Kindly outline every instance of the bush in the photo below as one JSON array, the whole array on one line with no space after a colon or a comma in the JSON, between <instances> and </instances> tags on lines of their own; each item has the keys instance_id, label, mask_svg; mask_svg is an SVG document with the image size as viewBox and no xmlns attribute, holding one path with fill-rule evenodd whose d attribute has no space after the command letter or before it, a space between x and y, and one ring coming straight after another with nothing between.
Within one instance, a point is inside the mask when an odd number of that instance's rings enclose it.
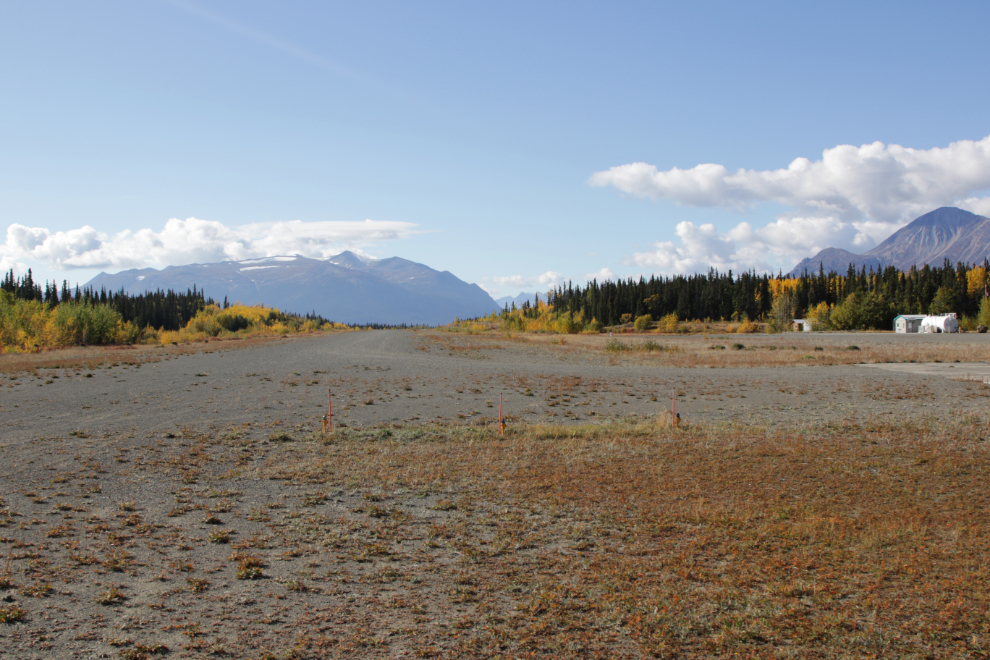
<instances>
[{"instance_id":1,"label":"bush","mask_svg":"<svg viewBox=\"0 0 990 660\"><path fill-rule=\"evenodd\" d=\"M679 321L676 313L672 313L662 317L657 324L657 332L666 333L673 333L677 331Z\"/></svg>"},{"instance_id":2,"label":"bush","mask_svg":"<svg viewBox=\"0 0 990 660\"><path fill-rule=\"evenodd\" d=\"M742 322L738 328L736 328L735 332L740 334L755 333L759 331L759 325L750 321L748 319Z\"/></svg>"},{"instance_id":3,"label":"bush","mask_svg":"<svg viewBox=\"0 0 990 660\"><path fill-rule=\"evenodd\" d=\"M811 324L813 330L818 331L824 331L833 329L831 317L833 309L825 302L821 302L816 306L808 310L807 319Z\"/></svg>"},{"instance_id":4,"label":"bush","mask_svg":"<svg viewBox=\"0 0 990 660\"><path fill-rule=\"evenodd\" d=\"M638 331L645 331L649 329L653 323L652 315L646 314L636 318L634 322L634 329Z\"/></svg>"},{"instance_id":5,"label":"bush","mask_svg":"<svg viewBox=\"0 0 990 660\"><path fill-rule=\"evenodd\" d=\"M866 329L889 329L895 316L893 306L884 302L881 296L874 292L867 295L860 304L859 309L859 327Z\"/></svg>"},{"instance_id":6,"label":"bush","mask_svg":"<svg viewBox=\"0 0 990 660\"><path fill-rule=\"evenodd\" d=\"M578 321L574 319L570 312L563 314L557 319L557 331L563 334L576 334L582 330L582 324Z\"/></svg>"},{"instance_id":7,"label":"bush","mask_svg":"<svg viewBox=\"0 0 990 660\"><path fill-rule=\"evenodd\" d=\"M591 322L585 325L585 332L596 333L600 333L604 332L604 325L599 321L593 318Z\"/></svg>"},{"instance_id":8,"label":"bush","mask_svg":"<svg viewBox=\"0 0 990 660\"><path fill-rule=\"evenodd\" d=\"M772 304L769 322L767 328L769 332L783 332L789 330L794 316L794 299L792 295L789 291L785 291L774 298Z\"/></svg>"},{"instance_id":9,"label":"bush","mask_svg":"<svg viewBox=\"0 0 990 660\"><path fill-rule=\"evenodd\" d=\"M980 301L979 309L977 317L977 324L990 327L990 298L982 298Z\"/></svg>"},{"instance_id":10,"label":"bush","mask_svg":"<svg viewBox=\"0 0 990 660\"><path fill-rule=\"evenodd\" d=\"M609 339L604 348L604 353L619 353L629 351L630 347L626 344L616 339Z\"/></svg>"},{"instance_id":11,"label":"bush","mask_svg":"<svg viewBox=\"0 0 990 660\"><path fill-rule=\"evenodd\" d=\"M860 324L860 300L856 293L852 293L841 303L832 310L830 319L833 327L837 330L850 330L859 328Z\"/></svg>"}]
</instances>

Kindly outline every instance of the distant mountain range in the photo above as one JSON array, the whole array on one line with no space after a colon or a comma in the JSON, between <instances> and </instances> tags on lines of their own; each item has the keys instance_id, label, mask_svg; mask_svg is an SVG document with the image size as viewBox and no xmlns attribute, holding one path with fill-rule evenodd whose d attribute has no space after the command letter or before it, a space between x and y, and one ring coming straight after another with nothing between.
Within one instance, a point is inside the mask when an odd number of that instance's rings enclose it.
<instances>
[{"instance_id":1,"label":"distant mountain range","mask_svg":"<svg viewBox=\"0 0 990 660\"><path fill-rule=\"evenodd\" d=\"M516 308L520 308L524 302L528 301L532 305L535 299L536 293L531 293L523 292L514 297L510 296L505 296L494 300L501 310L507 305L511 308L514 303ZM545 295L540 299L545 301Z\"/></svg>"},{"instance_id":2,"label":"distant mountain range","mask_svg":"<svg viewBox=\"0 0 990 660\"><path fill-rule=\"evenodd\" d=\"M163 269L133 269L114 274L101 273L87 283L95 289L124 290L131 294L170 289L182 291L196 287L215 300L265 305L300 314L313 312L333 321L348 323L415 324L435 325L452 322L455 317L470 318L486 315L499 307L487 293L475 284L468 284L447 271L439 272L427 266L396 257L378 260L360 257L348 250L328 259L314 259L297 256L281 256L250 260L167 267Z\"/></svg>"},{"instance_id":3,"label":"distant mountain range","mask_svg":"<svg viewBox=\"0 0 990 660\"><path fill-rule=\"evenodd\" d=\"M925 264L941 265L946 257L951 262L982 263L990 254L990 219L955 207L943 207L919 217L893 234L874 248L861 255L837 248L826 248L813 257L802 260L791 272L791 276L800 276L806 269L809 274L818 274L821 265L826 273L832 271L845 275L851 263L859 270L863 268L877 270L891 264L901 270L907 270L916 264L919 268Z\"/></svg>"}]
</instances>

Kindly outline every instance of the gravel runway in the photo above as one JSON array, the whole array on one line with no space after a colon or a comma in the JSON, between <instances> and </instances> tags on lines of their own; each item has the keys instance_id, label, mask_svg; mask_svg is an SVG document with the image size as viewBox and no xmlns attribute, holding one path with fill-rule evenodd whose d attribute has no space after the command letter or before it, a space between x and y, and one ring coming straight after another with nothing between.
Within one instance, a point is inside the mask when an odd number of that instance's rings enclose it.
<instances>
[{"instance_id":1,"label":"gravel runway","mask_svg":"<svg viewBox=\"0 0 990 660\"><path fill-rule=\"evenodd\" d=\"M345 333L288 339L254 348L189 354L135 366L120 365L94 369L41 370L0 381L0 447L21 443L40 437L63 437L70 434L169 433L177 430L246 423L315 429L326 410L328 389L333 395L334 421L356 427L450 421L489 423L497 417L500 394L509 422L595 423L620 418L666 415L674 393L684 421L728 421L746 424L810 424L827 420L886 416L944 418L985 410L986 392L984 384L943 378L940 374L984 373L987 365L941 365L937 373L924 365L890 365L877 369L859 365L746 368L678 368L650 365L611 364L603 356L585 352L557 352L547 345L479 339L456 345L438 334L396 330ZM980 341L986 336L964 335L950 339ZM815 341L848 341L839 334Z\"/></svg>"}]
</instances>

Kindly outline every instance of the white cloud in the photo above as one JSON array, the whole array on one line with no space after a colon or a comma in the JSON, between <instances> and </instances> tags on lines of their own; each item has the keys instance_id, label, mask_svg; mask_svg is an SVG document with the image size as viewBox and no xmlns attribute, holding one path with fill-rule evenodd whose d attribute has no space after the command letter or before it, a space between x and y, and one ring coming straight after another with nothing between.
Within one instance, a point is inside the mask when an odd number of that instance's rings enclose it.
<instances>
[{"instance_id":1,"label":"white cloud","mask_svg":"<svg viewBox=\"0 0 990 660\"><path fill-rule=\"evenodd\" d=\"M699 207L718 207L742 210L763 202L775 202L846 221L864 219L890 223L903 223L935 208L955 203L973 194L990 188L990 140L989 136L978 141L962 140L943 148L914 149L877 142L861 146L841 145L825 150L820 161L797 158L785 169L762 171L741 169L733 173L720 164L701 164L686 170L675 168L660 172L655 166L640 162L615 167L592 175L588 182L594 186L613 186L633 196L669 199L680 204Z\"/></svg>"},{"instance_id":2,"label":"white cloud","mask_svg":"<svg viewBox=\"0 0 990 660\"><path fill-rule=\"evenodd\" d=\"M584 276L585 281L597 280L600 282L607 280L616 280L615 275L611 269L606 266L599 271L586 274Z\"/></svg>"},{"instance_id":3,"label":"white cloud","mask_svg":"<svg viewBox=\"0 0 990 660\"><path fill-rule=\"evenodd\" d=\"M323 259L346 249L360 251L360 247L379 241L405 238L414 232L416 225L403 222L366 220L361 221L286 222L253 224L229 227L219 222L189 218L185 220L171 219L159 233L151 229L127 230L111 236L88 226L72 230L52 232L45 228L12 224L7 228L6 241L0 248L0 264L13 264L19 259L34 259L59 269L90 268L118 269L150 266L159 267L200 262L204 263L282 255L299 255Z\"/></svg>"},{"instance_id":4,"label":"white cloud","mask_svg":"<svg viewBox=\"0 0 990 660\"><path fill-rule=\"evenodd\" d=\"M505 276L496 276L488 278L483 278L483 283L479 285L487 292L494 297L502 293L504 289L536 291L544 292L561 284L564 280L563 274L549 270L541 274L530 276L515 275Z\"/></svg>"},{"instance_id":5,"label":"white cloud","mask_svg":"<svg viewBox=\"0 0 990 660\"><path fill-rule=\"evenodd\" d=\"M990 217L990 197L981 198L971 197L960 201L957 205L959 207L982 216Z\"/></svg>"},{"instance_id":6,"label":"white cloud","mask_svg":"<svg viewBox=\"0 0 990 660\"><path fill-rule=\"evenodd\" d=\"M727 232L719 232L713 224L696 225L687 221L679 222L674 230L680 244L670 241L656 242L651 251L635 253L625 259L625 263L664 273L682 273L703 272L712 267L724 272L730 269L736 271L754 269L758 271L774 271L787 263L787 269L802 258L815 254L826 247L836 247L859 253L869 250L898 228L895 224L870 221L849 222L833 217L785 217L755 229L748 222L741 222Z\"/></svg>"},{"instance_id":7,"label":"white cloud","mask_svg":"<svg viewBox=\"0 0 990 660\"><path fill-rule=\"evenodd\" d=\"M545 273L538 275L526 277L518 275L506 276L496 276L489 279L497 286L518 288L541 287L551 287L559 285L562 281L563 277L561 273L553 271L546 271Z\"/></svg>"},{"instance_id":8,"label":"white cloud","mask_svg":"<svg viewBox=\"0 0 990 660\"><path fill-rule=\"evenodd\" d=\"M727 232L719 232L712 224L679 223L674 231L680 242L658 241L650 251L634 253L625 263L671 273L704 271L708 268L774 270L774 265L792 264L827 247L843 248L856 253L866 252L912 219L941 206L955 205L983 215L990 215L990 197L976 196L990 187L990 136L978 141L962 140L942 148L914 149L877 142L861 146L841 145L824 151L820 161L797 158L785 169L762 171L740 169L733 173L720 164L703 164L684 170L678 168L662 171L646 163L631 163L593 174L588 181L592 186L612 186L632 196L668 199L682 205L744 210L769 201L792 207L793 211L758 229L743 221Z\"/></svg>"},{"instance_id":9,"label":"white cloud","mask_svg":"<svg viewBox=\"0 0 990 660\"><path fill-rule=\"evenodd\" d=\"M496 286L511 287L524 288L530 285L530 279L517 275L511 276L496 276L491 278L491 280Z\"/></svg>"}]
</instances>

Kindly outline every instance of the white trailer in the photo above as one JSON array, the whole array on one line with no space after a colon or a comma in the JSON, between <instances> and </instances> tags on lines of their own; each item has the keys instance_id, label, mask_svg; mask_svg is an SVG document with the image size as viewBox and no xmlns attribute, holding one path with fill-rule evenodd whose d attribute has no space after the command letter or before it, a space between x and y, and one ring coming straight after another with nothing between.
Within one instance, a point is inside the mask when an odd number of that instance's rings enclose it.
<instances>
[{"instance_id":1,"label":"white trailer","mask_svg":"<svg viewBox=\"0 0 990 660\"><path fill-rule=\"evenodd\" d=\"M955 313L950 313L939 315L931 315L924 317L921 323L920 333L957 333L959 329L957 317Z\"/></svg>"}]
</instances>

